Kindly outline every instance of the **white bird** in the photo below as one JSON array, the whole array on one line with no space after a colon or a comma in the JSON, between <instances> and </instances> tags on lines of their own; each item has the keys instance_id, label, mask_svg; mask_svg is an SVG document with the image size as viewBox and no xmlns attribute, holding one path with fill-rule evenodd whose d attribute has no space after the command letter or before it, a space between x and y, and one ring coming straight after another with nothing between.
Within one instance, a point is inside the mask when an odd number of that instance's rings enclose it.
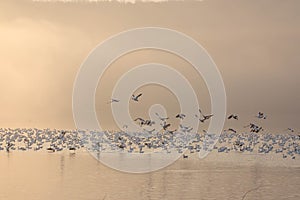
<instances>
[{"instance_id":1,"label":"white bird","mask_svg":"<svg viewBox=\"0 0 300 200\"><path fill-rule=\"evenodd\" d=\"M182 130L185 134L185 132L189 132L194 129L192 127L184 126L181 124L180 123L181 132Z\"/></svg>"},{"instance_id":2,"label":"white bird","mask_svg":"<svg viewBox=\"0 0 300 200\"><path fill-rule=\"evenodd\" d=\"M290 128L286 129L290 131L290 132L294 132L294 129Z\"/></svg>"},{"instance_id":3,"label":"white bird","mask_svg":"<svg viewBox=\"0 0 300 200\"><path fill-rule=\"evenodd\" d=\"M142 129L149 134L154 134L152 133L156 130L154 129L150 130Z\"/></svg>"},{"instance_id":4,"label":"white bird","mask_svg":"<svg viewBox=\"0 0 300 200\"><path fill-rule=\"evenodd\" d=\"M161 121L165 121L170 118L168 117L162 117L157 113L154 114L157 115L157 116Z\"/></svg>"}]
</instances>

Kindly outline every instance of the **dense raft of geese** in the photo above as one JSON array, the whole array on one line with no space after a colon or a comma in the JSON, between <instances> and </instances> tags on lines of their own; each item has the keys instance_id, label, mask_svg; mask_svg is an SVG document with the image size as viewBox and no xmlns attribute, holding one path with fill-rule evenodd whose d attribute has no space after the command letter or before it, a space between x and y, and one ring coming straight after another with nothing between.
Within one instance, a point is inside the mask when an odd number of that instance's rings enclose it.
<instances>
[{"instance_id":1,"label":"dense raft of geese","mask_svg":"<svg viewBox=\"0 0 300 200\"><path fill-rule=\"evenodd\" d=\"M218 141L213 147L212 151L220 153L240 152L241 153L245 152L261 154L273 153L278 154L284 158L296 159L300 152L300 135L289 133L278 134L258 133L254 131L250 132L238 133L235 131L225 131L219 136L214 134L202 133L195 133L180 131L173 131L163 130L159 132L144 132L140 133L136 132L131 133L122 131L105 131L101 132L97 131L78 130L36 129L9 129L0 128L0 151L12 152L13 151L40 151L57 152L66 150L74 153L80 150L85 150L97 152L114 152L143 153L160 152L169 153L173 152L184 153L183 158L189 158L186 154L199 152L202 150L207 150L210 143L217 139Z\"/></svg>"}]
</instances>

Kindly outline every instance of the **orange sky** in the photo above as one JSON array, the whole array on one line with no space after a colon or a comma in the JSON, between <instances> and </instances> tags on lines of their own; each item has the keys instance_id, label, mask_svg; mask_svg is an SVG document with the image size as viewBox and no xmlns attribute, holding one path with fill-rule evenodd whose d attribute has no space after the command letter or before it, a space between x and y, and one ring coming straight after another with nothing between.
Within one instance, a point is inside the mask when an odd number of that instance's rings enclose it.
<instances>
[{"instance_id":1,"label":"orange sky","mask_svg":"<svg viewBox=\"0 0 300 200\"><path fill-rule=\"evenodd\" d=\"M72 116L72 93L73 83L80 65L92 49L99 43L112 35L128 29L147 26L156 26L174 29L184 33L192 37L205 47L216 63L223 77L226 88L228 103L228 112L240 113L241 122L236 124L228 122L227 126L235 126L239 127L253 120L253 116L259 111L265 111L270 118L263 125L270 129L282 130L288 127L299 129L300 109L299 80L300 68L300 26L300 2L296 0L242 1L221 1L211 0L199 2L140 3L132 4L106 3L39 3L26 0L17 1L0 1L0 93L0 127L26 127L75 128ZM104 127L111 128L113 123L107 101L110 97L112 87L117 79L127 70L136 65L146 62L161 62L169 64L184 74L191 82L204 109L209 112L209 98L207 90L201 77L196 76L191 67L186 63L173 55L155 51L139 51L121 58L113 63L101 81L96 96L96 107ZM167 104L163 98L148 98L139 107L131 109L133 116L143 116L147 114L145 108L156 102ZM165 93L163 89L148 86L140 89L154 97L166 94L165 98L172 98L171 93ZM178 111L176 100L172 100L168 110L172 114Z\"/></svg>"}]
</instances>

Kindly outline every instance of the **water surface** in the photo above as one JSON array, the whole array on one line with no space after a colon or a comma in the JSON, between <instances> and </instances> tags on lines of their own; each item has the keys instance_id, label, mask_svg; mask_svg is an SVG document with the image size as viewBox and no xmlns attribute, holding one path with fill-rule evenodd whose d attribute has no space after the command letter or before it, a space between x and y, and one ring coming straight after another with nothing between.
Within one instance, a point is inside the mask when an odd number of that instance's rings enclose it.
<instances>
[{"instance_id":1,"label":"water surface","mask_svg":"<svg viewBox=\"0 0 300 200\"><path fill-rule=\"evenodd\" d=\"M86 152L71 154L67 152L61 153L33 152L14 152L10 153L0 152L0 200L7 200L66 200L70 199L75 200L121 200L147 199L151 200L168 199L172 200L189 199L271 199L300 199L300 170L298 160L279 160L266 159L262 156L248 155L231 155L227 154L217 155L210 155L201 161L195 158L180 159L174 164L164 169L155 172L143 174L132 174L120 172L109 168L100 163Z\"/></svg>"}]
</instances>

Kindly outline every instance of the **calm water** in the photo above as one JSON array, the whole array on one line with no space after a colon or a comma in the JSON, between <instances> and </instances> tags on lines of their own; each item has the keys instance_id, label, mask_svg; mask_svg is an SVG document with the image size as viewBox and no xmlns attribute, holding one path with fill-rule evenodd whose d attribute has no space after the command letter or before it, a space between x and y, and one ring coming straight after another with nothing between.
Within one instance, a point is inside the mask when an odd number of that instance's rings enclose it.
<instances>
[{"instance_id":1,"label":"calm water","mask_svg":"<svg viewBox=\"0 0 300 200\"><path fill-rule=\"evenodd\" d=\"M3 200L54 200L66 200L70 199L75 200L106 200L163 199L241 199L300 199L300 174L299 161L267 161L269 164L265 166L263 157L257 158L254 156L240 155L236 158L232 158L225 154L218 157L209 156L203 160L199 160L191 158L187 159L180 159L174 164L162 170L145 174L133 174L123 173L109 168L103 165L93 158L87 153L82 152L74 154L65 153L57 154L59 153L51 154L44 152L14 152L9 154L2 152L0 156L0 199ZM272 164L282 162L280 165Z\"/></svg>"}]
</instances>

